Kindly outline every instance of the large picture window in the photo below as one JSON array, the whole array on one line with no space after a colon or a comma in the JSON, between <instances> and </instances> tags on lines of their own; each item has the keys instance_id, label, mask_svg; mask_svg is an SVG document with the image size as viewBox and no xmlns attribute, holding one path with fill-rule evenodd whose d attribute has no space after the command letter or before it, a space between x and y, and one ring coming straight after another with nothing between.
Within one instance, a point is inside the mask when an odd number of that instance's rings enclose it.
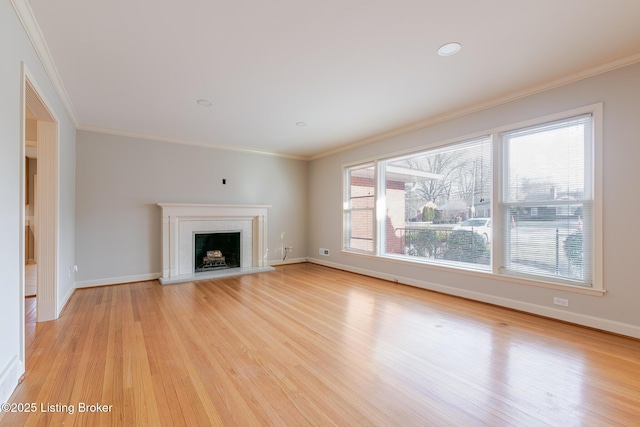
<instances>
[{"instance_id":1,"label":"large picture window","mask_svg":"<svg viewBox=\"0 0 640 427\"><path fill-rule=\"evenodd\" d=\"M484 136L474 137L345 168L344 231L344 250L410 262L419 262L513 277L517 280L602 290L601 164L600 127L602 106L596 105L521 124L490 131Z\"/></svg>"},{"instance_id":2,"label":"large picture window","mask_svg":"<svg viewBox=\"0 0 640 427\"><path fill-rule=\"evenodd\" d=\"M480 138L381 162L380 168L384 173L384 229L380 234L382 242L382 253L389 255L403 255L417 259L424 259L439 263L457 263L472 264L483 269L490 269L492 225L491 216L491 140L487 137Z\"/></svg>"}]
</instances>

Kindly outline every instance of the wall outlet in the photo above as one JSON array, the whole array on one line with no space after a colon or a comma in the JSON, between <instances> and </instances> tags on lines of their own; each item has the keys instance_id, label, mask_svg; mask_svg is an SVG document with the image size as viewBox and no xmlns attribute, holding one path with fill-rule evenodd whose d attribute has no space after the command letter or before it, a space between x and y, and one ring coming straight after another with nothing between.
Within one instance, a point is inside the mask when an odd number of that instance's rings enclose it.
<instances>
[{"instance_id":1,"label":"wall outlet","mask_svg":"<svg viewBox=\"0 0 640 427\"><path fill-rule=\"evenodd\" d=\"M330 252L329 249L321 248L319 250L319 255L324 256L330 256Z\"/></svg>"},{"instance_id":2,"label":"wall outlet","mask_svg":"<svg viewBox=\"0 0 640 427\"><path fill-rule=\"evenodd\" d=\"M68 269L69 277L72 277L73 273L78 272L78 266L76 265L72 266L71 265Z\"/></svg>"},{"instance_id":3,"label":"wall outlet","mask_svg":"<svg viewBox=\"0 0 640 427\"><path fill-rule=\"evenodd\" d=\"M568 299L554 297L553 302L556 305L565 306L563 307L568 307L569 303Z\"/></svg>"}]
</instances>

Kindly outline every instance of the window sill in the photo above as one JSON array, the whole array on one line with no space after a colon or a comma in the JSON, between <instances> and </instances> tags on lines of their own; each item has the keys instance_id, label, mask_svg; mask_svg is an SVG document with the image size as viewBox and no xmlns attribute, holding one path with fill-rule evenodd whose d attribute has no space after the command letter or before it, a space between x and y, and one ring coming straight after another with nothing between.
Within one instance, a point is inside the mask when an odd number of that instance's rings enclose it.
<instances>
[{"instance_id":1,"label":"window sill","mask_svg":"<svg viewBox=\"0 0 640 427\"><path fill-rule=\"evenodd\" d=\"M404 258L384 255L379 255L348 251L344 249L340 252L347 255L379 260L386 261L398 264L415 266L417 265L427 267L431 269L475 277L488 278L505 282L514 283L522 285L539 287L593 296L604 296L607 290L589 288L575 285L565 284L560 284L542 280L535 280L527 278L517 277L505 274L498 274L488 271L469 268L462 268L436 264L417 260L412 260Z\"/></svg>"}]
</instances>

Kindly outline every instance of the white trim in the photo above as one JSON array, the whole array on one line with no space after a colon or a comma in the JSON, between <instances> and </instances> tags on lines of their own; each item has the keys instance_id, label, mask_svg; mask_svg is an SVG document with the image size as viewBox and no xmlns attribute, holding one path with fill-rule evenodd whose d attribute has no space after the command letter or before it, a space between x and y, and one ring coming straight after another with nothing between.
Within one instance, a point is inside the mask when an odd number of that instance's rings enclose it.
<instances>
[{"instance_id":1,"label":"white trim","mask_svg":"<svg viewBox=\"0 0 640 427\"><path fill-rule=\"evenodd\" d=\"M59 132L58 123L38 120L38 172L37 176L38 198L36 206L37 230L37 244L36 248L37 270L37 322L54 320L58 318L60 310L58 303L58 295L59 283L58 270L60 258L59 235Z\"/></svg>"},{"instance_id":2,"label":"white trim","mask_svg":"<svg viewBox=\"0 0 640 427\"><path fill-rule=\"evenodd\" d=\"M146 281L156 280L161 277L161 273L152 273L137 275L117 277L106 278L76 282L75 283L75 289L112 285Z\"/></svg>"},{"instance_id":3,"label":"white trim","mask_svg":"<svg viewBox=\"0 0 640 427\"><path fill-rule=\"evenodd\" d=\"M19 309L19 317L18 321L19 329L19 362L23 367L26 363L26 348L25 327L26 317L24 300L25 300L25 209L26 179L25 175L26 169L25 159L26 143L26 94L27 84L25 63L21 62L21 92L20 117L21 121L19 134L21 139L18 142L20 147L19 190L19 243L18 247L19 255L19 298L17 302ZM6 402L4 390L4 372L0 377L0 402Z\"/></svg>"},{"instance_id":4,"label":"white trim","mask_svg":"<svg viewBox=\"0 0 640 427\"><path fill-rule=\"evenodd\" d=\"M604 107L603 103L592 105L593 123L593 172L592 176L593 184L593 231L592 264L594 285L598 285L600 289L605 289L604 276L604 197L604 139Z\"/></svg>"},{"instance_id":5,"label":"white trim","mask_svg":"<svg viewBox=\"0 0 640 427\"><path fill-rule=\"evenodd\" d=\"M244 267L224 269L216 271L192 273L170 277L168 278L162 277L158 278L161 285L167 285L204 280L216 279L261 273L270 272L274 271L276 269L268 265L261 267Z\"/></svg>"},{"instance_id":6,"label":"white trim","mask_svg":"<svg viewBox=\"0 0 640 427\"><path fill-rule=\"evenodd\" d=\"M492 132L498 139L496 146L500 156L494 164L494 189L498 190L498 198L492 201L493 206L492 211L497 220L493 223L501 227L506 226L509 219L504 217L504 209L510 203L502 202L502 184L495 183L503 183L504 165L502 134L533 126L542 125L591 113L591 119L593 132L592 139L593 161L591 177L593 188L592 200L593 206L592 261L593 274L591 274L592 286L590 290L604 292L603 262L603 225L604 221L603 212L603 147L603 103L600 102L519 122L495 128ZM494 245L495 258L499 258L504 261L505 252L503 247L500 248L501 252L497 252ZM506 242L500 241L499 244L503 245ZM562 285L562 279L557 283ZM513 270L508 274L514 274Z\"/></svg>"},{"instance_id":7,"label":"white trim","mask_svg":"<svg viewBox=\"0 0 640 427\"><path fill-rule=\"evenodd\" d=\"M188 140L184 139L159 136L157 135L137 133L84 125L79 125L76 130L86 131L105 134L160 142L164 142L176 144L194 146L204 148L221 150L239 152L257 155L262 155L285 158L296 160L308 160L308 157L302 156L271 152L245 148L228 146L213 144L201 141Z\"/></svg>"},{"instance_id":8,"label":"white trim","mask_svg":"<svg viewBox=\"0 0 640 427\"><path fill-rule=\"evenodd\" d=\"M640 53L639 53L578 72L574 74L555 80L538 85L503 97L480 103L432 117L428 119L406 127L401 128L379 135L336 148L316 155L309 156L306 160L315 160L357 148L358 147L398 136L469 115L543 92L559 87L580 81L601 74L631 65L640 61Z\"/></svg>"},{"instance_id":9,"label":"white trim","mask_svg":"<svg viewBox=\"0 0 640 427\"><path fill-rule=\"evenodd\" d=\"M469 142L478 141L484 138L488 140L492 151L492 197L491 206L494 229L505 229L507 220L499 207L503 177L503 145L500 137L502 133L591 113L594 132L592 146L594 150L593 180L594 192L593 196L594 206L593 220L594 224L593 243L593 262L592 287L588 288L573 285L563 280L554 282L552 278L541 276L537 279L530 280L517 278L518 283L594 295L601 295L605 293L603 278L603 202L602 183L603 103L600 102L525 120L495 127L491 129L403 150L389 154L379 155L356 162L352 162L342 165L343 194L342 223L342 232L343 238L341 249L344 253L365 255L387 259L395 259L383 253L378 245L374 245L374 252L367 252L346 248L344 212L344 204L347 199L348 191L347 172L373 163L376 185L376 206L380 205L379 197L383 197L379 187L385 185L379 178L381 167L387 162L417 154L427 150L433 150L452 145L462 145ZM500 279L510 280L513 275L498 274L502 269L505 240L501 233L494 233L493 248L491 254L491 274ZM416 264L425 264L436 267L443 264L410 260L404 262ZM380 213L375 209L375 220L379 221ZM380 225L376 224L375 232L380 232ZM465 269L456 269L455 271L465 271Z\"/></svg>"},{"instance_id":10,"label":"white trim","mask_svg":"<svg viewBox=\"0 0 640 427\"><path fill-rule=\"evenodd\" d=\"M164 284L178 278L195 277L193 262L182 262L192 256L192 246L193 230L206 231L237 229L240 223L243 231L243 239L250 240L242 245L242 267L266 267L267 239L267 217L269 205L233 205L211 204L157 203L162 212L162 276L160 282Z\"/></svg>"},{"instance_id":11,"label":"white trim","mask_svg":"<svg viewBox=\"0 0 640 427\"><path fill-rule=\"evenodd\" d=\"M222 146L214 146L206 143L138 134L89 126L81 124L60 77L45 40L27 0L10 0L12 5L40 60L65 109L76 129L125 136L205 147L258 154L275 156L301 160L315 160L365 145L404 134L517 100L558 87L569 84L640 62L640 53L615 60L557 79L545 82L529 88L498 98L478 103L449 112L437 115L417 123L333 149L316 154L306 156L285 154Z\"/></svg>"},{"instance_id":12,"label":"white trim","mask_svg":"<svg viewBox=\"0 0 640 427\"><path fill-rule=\"evenodd\" d=\"M379 204L378 200L380 196L378 173L378 165L376 161L365 161L342 167L342 233L342 246L343 248L350 244L351 228L352 224L345 221L345 214L357 211L372 211L374 222L372 225L372 241L373 247L371 251L361 249L351 248L348 250L365 254L375 255L378 243L378 227L377 218L379 214L378 209ZM371 208L354 208L350 207L351 195L351 184L352 180L351 171L360 169L364 170L369 169L369 164L373 171L374 206ZM349 229L347 233L347 226Z\"/></svg>"},{"instance_id":13,"label":"white trim","mask_svg":"<svg viewBox=\"0 0 640 427\"><path fill-rule=\"evenodd\" d=\"M308 262L359 274L433 291L500 306L571 323L631 337L640 339L640 327L633 325L596 317L520 301L457 288L385 273L345 265L313 258L307 258Z\"/></svg>"},{"instance_id":14,"label":"white trim","mask_svg":"<svg viewBox=\"0 0 640 427\"><path fill-rule=\"evenodd\" d=\"M78 116L73 106L56 67L45 39L38 25L32 10L27 0L10 0L13 7L48 77L67 113L70 119L76 128L79 126L79 121ZM54 117L57 123L60 122ZM38 94L43 94L39 90Z\"/></svg>"},{"instance_id":15,"label":"white trim","mask_svg":"<svg viewBox=\"0 0 640 427\"><path fill-rule=\"evenodd\" d=\"M276 260L270 261L269 260L268 265L273 266L278 266L291 264L295 264L307 262L307 258L303 257L300 258L288 258L285 260Z\"/></svg>"},{"instance_id":16,"label":"white trim","mask_svg":"<svg viewBox=\"0 0 640 427\"><path fill-rule=\"evenodd\" d=\"M24 372L24 363L20 362L19 355L15 354L0 372L0 403L6 403L9 399L19 383L20 378Z\"/></svg>"},{"instance_id":17,"label":"white trim","mask_svg":"<svg viewBox=\"0 0 640 427\"><path fill-rule=\"evenodd\" d=\"M58 308L59 306L58 316L58 318L68 303L76 288L74 283L74 286L70 286L70 287L67 293L59 302Z\"/></svg>"},{"instance_id":18,"label":"white trim","mask_svg":"<svg viewBox=\"0 0 640 427\"><path fill-rule=\"evenodd\" d=\"M342 250L341 253L370 259L375 258L375 259L408 266L414 266L419 265L427 267L431 269L481 278L495 280L529 286L539 287L587 295L602 297L606 292L605 290L570 284L544 281L544 276L539 276L534 279L529 277L501 274L495 274L488 270L484 270L469 268L462 268L451 264L437 263L415 259L409 259L399 256L366 254L352 251Z\"/></svg>"}]
</instances>

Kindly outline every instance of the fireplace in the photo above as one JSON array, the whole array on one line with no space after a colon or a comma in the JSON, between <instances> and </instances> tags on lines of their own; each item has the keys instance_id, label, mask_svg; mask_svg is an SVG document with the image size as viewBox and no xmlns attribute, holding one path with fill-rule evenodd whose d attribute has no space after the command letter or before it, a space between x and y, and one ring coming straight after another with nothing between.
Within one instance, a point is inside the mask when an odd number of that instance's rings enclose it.
<instances>
[{"instance_id":1,"label":"fireplace","mask_svg":"<svg viewBox=\"0 0 640 427\"><path fill-rule=\"evenodd\" d=\"M217 270L241 267L241 231L235 231L231 232L222 232L194 233L194 271L195 273Z\"/></svg>"},{"instance_id":2,"label":"fireplace","mask_svg":"<svg viewBox=\"0 0 640 427\"><path fill-rule=\"evenodd\" d=\"M158 203L162 210L162 275L159 279L161 284L168 284L271 271L275 269L267 264L267 213L269 206L263 205L220 205L204 204ZM205 243L198 243L198 253L196 254L195 235L211 235L220 242L209 245L205 237ZM240 242L230 246L227 242L230 238L229 234L235 234L234 238ZM201 244L208 247L200 248Z\"/></svg>"}]
</instances>

